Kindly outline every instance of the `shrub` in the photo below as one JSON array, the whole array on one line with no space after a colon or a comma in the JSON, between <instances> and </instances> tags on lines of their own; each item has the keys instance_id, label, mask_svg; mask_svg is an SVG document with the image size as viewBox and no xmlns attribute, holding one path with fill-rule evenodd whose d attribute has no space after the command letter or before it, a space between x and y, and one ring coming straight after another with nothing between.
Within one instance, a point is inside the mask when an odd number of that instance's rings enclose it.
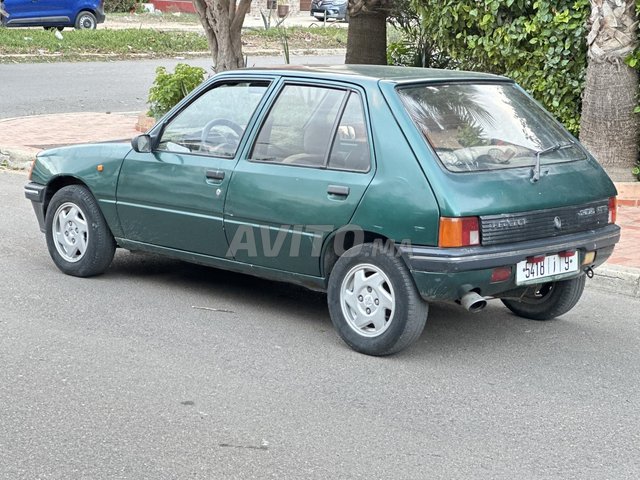
<instances>
[{"instance_id":1,"label":"shrub","mask_svg":"<svg viewBox=\"0 0 640 480\"><path fill-rule=\"evenodd\" d=\"M158 67L156 70L156 76L153 84L149 91L148 102L150 107L149 114L157 119L164 115L196 87L204 81L206 71L203 68L190 66L186 64L177 64L173 73L168 73L165 67Z\"/></svg>"},{"instance_id":2,"label":"shrub","mask_svg":"<svg viewBox=\"0 0 640 480\"><path fill-rule=\"evenodd\" d=\"M125 13L136 7L137 4L136 0L105 0L104 5L104 11L107 13L121 12Z\"/></svg>"},{"instance_id":3,"label":"shrub","mask_svg":"<svg viewBox=\"0 0 640 480\"><path fill-rule=\"evenodd\" d=\"M413 6L422 18L422 36L434 44L432 49L445 59L451 59L458 68L465 70L477 70L509 76L523 86L574 134L578 135L582 93L586 66L586 23L590 10L589 0L469 0L413 0Z\"/></svg>"},{"instance_id":4,"label":"shrub","mask_svg":"<svg viewBox=\"0 0 640 480\"><path fill-rule=\"evenodd\" d=\"M430 27L423 24L420 16L410 0L396 0L390 13L389 20L395 31L391 30L388 41L387 54L387 64L392 65L397 65L432 68L455 68L456 64L447 54L437 47L436 40L430 37ZM396 34L400 34L400 38L398 39Z\"/></svg>"}]
</instances>

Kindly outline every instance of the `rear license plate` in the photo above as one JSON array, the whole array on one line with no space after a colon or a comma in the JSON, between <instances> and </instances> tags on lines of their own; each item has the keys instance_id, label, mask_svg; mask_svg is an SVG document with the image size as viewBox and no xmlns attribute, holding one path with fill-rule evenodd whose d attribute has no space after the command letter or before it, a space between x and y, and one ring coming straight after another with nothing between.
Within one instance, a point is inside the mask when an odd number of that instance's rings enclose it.
<instances>
[{"instance_id":1,"label":"rear license plate","mask_svg":"<svg viewBox=\"0 0 640 480\"><path fill-rule=\"evenodd\" d=\"M549 279L578 271L578 259L579 255L577 253L569 257L562 257L555 255L546 256L542 261L534 263L523 261L518 263L516 267L516 284L536 283L539 279Z\"/></svg>"}]
</instances>

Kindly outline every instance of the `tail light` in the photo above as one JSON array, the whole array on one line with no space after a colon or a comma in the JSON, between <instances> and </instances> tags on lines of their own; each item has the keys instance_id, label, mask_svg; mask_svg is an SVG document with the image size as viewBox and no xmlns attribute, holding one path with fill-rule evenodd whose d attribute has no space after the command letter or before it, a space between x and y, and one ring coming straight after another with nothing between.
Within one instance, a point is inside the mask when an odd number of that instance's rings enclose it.
<instances>
[{"instance_id":1,"label":"tail light","mask_svg":"<svg viewBox=\"0 0 640 480\"><path fill-rule=\"evenodd\" d=\"M439 231L439 247L460 247L478 245L480 244L479 222L478 217L441 217Z\"/></svg>"},{"instance_id":2,"label":"tail light","mask_svg":"<svg viewBox=\"0 0 640 480\"><path fill-rule=\"evenodd\" d=\"M608 203L608 223L611 224L615 224L617 219L617 198L615 197L610 197Z\"/></svg>"}]
</instances>

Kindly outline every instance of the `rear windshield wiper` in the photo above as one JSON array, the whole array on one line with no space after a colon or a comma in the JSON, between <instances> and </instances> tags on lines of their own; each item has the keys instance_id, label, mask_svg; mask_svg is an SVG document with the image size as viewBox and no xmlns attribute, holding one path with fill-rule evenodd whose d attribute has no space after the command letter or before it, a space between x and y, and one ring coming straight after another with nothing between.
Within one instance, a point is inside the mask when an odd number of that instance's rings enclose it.
<instances>
[{"instance_id":1,"label":"rear windshield wiper","mask_svg":"<svg viewBox=\"0 0 640 480\"><path fill-rule=\"evenodd\" d=\"M540 157L543 155L575 146L575 142L567 142L565 143L561 143L555 144L545 149L541 150L535 152L536 156L536 162L534 167L532 168L530 181L535 184L540 178Z\"/></svg>"}]
</instances>

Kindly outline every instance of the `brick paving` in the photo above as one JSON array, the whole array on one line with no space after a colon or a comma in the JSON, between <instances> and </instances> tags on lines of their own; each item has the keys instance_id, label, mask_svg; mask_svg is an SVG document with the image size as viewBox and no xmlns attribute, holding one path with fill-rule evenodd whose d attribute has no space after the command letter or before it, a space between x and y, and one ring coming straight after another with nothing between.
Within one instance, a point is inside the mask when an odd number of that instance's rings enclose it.
<instances>
[{"instance_id":1,"label":"brick paving","mask_svg":"<svg viewBox=\"0 0 640 480\"><path fill-rule=\"evenodd\" d=\"M4 147L40 149L73 144L107 141L127 140L140 133L135 130L138 113L100 113L84 112L80 113L56 114L31 116L8 119L0 119L0 145Z\"/></svg>"},{"instance_id":2,"label":"brick paving","mask_svg":"<svg viewBox=\"0 0 640 480\"><path fill-rule=\"evenodd\" d=\"M620 206L618 210L618 218L617 222L621 227L621 241L617 244L612 256L608 261L609 264L619 265L629 267L640 268L640 207Z\"/></svg>"},{"instance_id":3,"label":"brick paving","mask_svg":"<svg viewBox=\"0 0 640 480\"><path fill-rule=\"evenodd\" d=\"M100 113L84 112L76 113L45 115L4 119L0 119L0 146L36 152L41 149L57 146L105 141L128 140L140 133L136 128L139 113ZM621 239L608 263L625 267L640 269L640 200L620 202L617 222L622 228ZM623 198L629 189L633 190L631 199L637 197L638 186L634 184L625 184L618 186Z\"/></svg>"}]
</instances>

